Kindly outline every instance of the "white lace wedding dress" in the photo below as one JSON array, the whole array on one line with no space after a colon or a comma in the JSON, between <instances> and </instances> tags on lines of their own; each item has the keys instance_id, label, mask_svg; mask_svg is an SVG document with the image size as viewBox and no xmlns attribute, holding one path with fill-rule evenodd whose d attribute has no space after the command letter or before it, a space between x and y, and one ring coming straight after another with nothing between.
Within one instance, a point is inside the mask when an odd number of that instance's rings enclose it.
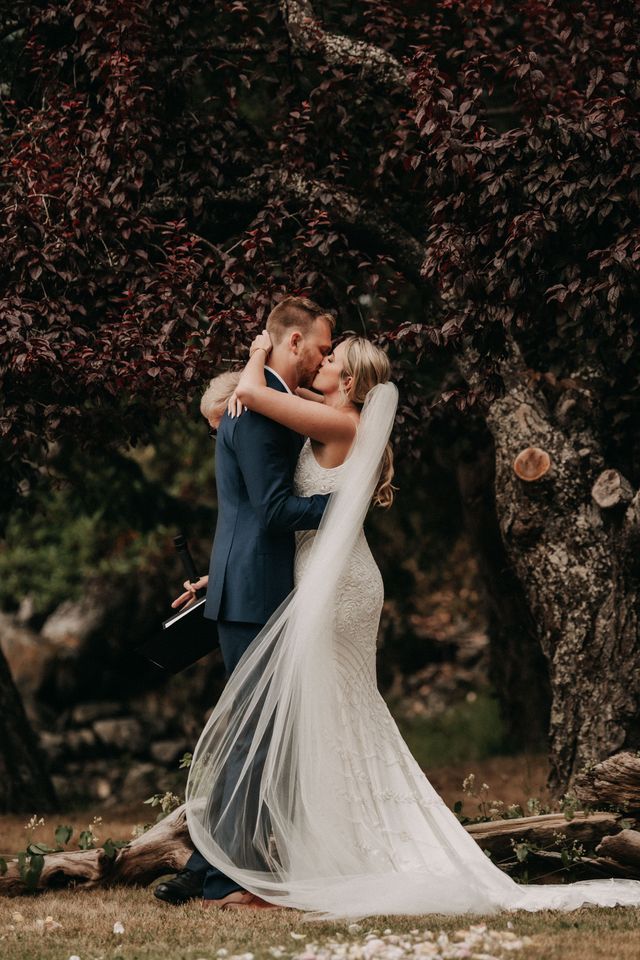
<instances>
[{"instance_id":1,"label":"white lace wedding dress","mask_svg":"<svg viewBox=\"0 0 640 960\"><path fill-rule=\"evenodd\" d=\"M575 909L583 904L640 905L640 881L600 880L549 886L519 886L491 862L437 794L410 753L376 686L376 637L384 593L381 577L361 527L378 474L381 454L392 423L396 395L377 387L362 419L355 448L341 467L321 468L308 440L301 451L295 477L297 494L333 493L321 531L298 534L295 567L296 589L244 655L196 746L187 791L187 817L192 840L204 856L245 888L275 903L308 910L313 917L351 918L377 914L492 913L501 910Z\"/></svg>"}]
</instances>

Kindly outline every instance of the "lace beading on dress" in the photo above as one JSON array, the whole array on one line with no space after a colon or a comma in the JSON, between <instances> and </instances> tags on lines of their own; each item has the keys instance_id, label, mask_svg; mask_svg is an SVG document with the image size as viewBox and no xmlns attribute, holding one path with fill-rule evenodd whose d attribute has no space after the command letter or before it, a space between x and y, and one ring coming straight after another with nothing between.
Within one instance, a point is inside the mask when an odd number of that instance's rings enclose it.
<instances>
[{"instance_id":1,"label":"lace beading on dress","mask_svg":"<svg viewBox=\"0 0 640 960\"><path fill-rule=\"evenodd\" d=\"M384 813L387 806L411 808L417 812L433 806L444 807L442 799L431 789L402 738L384 700L377 689L376 654L379 623L384 597L383 581L362 529L338 586L334 616L332 657L340 684L338 692L341 727L349 734L339 741L327 730L326 735L332 747L335 762L340 764L339 779L345 786L338 793L352 805L352 824L358 826L354 844L361 853L367 853L376 861L388 861L391 848L406 868L408 852L401 847L413 844L415 839L405 823L398 823L396 813L391 819ZM317 461L308 438L301 451L294 478L294 491L301 496L333 492L338 488L342 467L324 468ZM304 531L296 533L295 583L302 577L316 531Z\"/></svg>"}]
</instances>

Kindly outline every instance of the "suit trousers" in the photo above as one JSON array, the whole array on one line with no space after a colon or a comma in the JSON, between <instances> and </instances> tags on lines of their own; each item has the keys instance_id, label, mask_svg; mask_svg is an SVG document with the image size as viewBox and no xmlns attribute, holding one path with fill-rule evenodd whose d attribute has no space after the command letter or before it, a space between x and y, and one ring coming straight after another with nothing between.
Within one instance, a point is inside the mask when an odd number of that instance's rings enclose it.
<instances>
[{"instance_id":1,"label":"suit trousers","mask_svg":"<svg viewBox=\"0 0 640 960\"><path fill-rule=\"evenodd\" d=\"M245 651L262 628L262 624L222 621L218 621L217 625L219 642L225 667L227 678L232 674ZM238 884L215 867L209 864L199 851L194 851L185 866L189 869L197 871L206 870L203 888L203 899L220 899L232 892L241 889ZM223 789L223 799L228 790L233 789L233 782L225 782Z\"/></svg>"}]
</instances>

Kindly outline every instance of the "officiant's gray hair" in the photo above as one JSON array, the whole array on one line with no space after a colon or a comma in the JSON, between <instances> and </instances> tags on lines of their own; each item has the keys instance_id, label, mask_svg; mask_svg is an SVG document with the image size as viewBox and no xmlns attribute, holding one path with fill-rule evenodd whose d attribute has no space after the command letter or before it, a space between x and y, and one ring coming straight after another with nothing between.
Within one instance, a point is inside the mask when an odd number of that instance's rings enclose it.
<instances>
[{"instance_id":1,"label":"officiant's gray hair","mask_svg":"<svg viewBox=\"0 0 640 960\"><path fill-rule=\"evenodd\" d=\"M213 378L210 382L201 399L200 406L200 413L211 423L215 420L220 420L223 415L230 397L237 385L242 371L226 371Z\"/></svg>"}]
</instances>

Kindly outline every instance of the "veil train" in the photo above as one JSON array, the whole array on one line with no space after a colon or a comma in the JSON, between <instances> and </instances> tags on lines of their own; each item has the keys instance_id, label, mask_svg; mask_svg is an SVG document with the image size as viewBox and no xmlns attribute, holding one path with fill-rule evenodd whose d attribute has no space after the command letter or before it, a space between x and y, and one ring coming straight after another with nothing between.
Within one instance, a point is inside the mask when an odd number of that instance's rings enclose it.
<instances>
[{"instance_id":1,"label":"veil train","mask_svg":"<svg viewBox=\"0 0 640 960\"><path fill-rule=\"evenodd\" d=\"M433 789L406 746L376 686L374 672L358 674L348 684L335 650L335 613L340 600L340 582L360 532L376 486L397 406L397 388L388 382L376 386L368 393L355 439L297 585L250 645L230 678L195 747L187 784L186 809L190 837L203 856L244 888L273 903L304 909L312 918L353 918L376 914L489 913L504 909L573 909L585 903L640 905L640 881L600 880L540 887L518 885L491 862Z\"/></svg>"}]
</instances>

